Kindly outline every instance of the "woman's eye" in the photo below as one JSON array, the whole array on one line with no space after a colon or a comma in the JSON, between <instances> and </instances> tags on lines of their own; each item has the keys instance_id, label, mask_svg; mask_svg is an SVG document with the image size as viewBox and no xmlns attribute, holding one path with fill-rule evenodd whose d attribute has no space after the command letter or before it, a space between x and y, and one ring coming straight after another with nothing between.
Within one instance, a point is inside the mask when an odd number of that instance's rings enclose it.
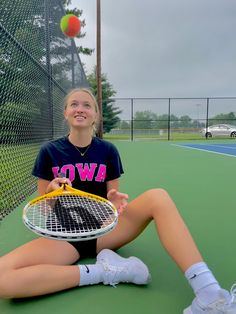
<instances>
[{"instance_id":1,"label":"woman's eye","mask_svg":"<svg viewBox=\"0 0 236 314\"><path fill-rule=\"evenodd\" d=\"M85 103L85 105L83 105L87 108L90 108L91 107L89 103Z\"/></svg>"},{"instance_id":2,"label":"woman's eye","mask_svg":"<svg viewBox=\"0 0 236 314\"><path fill-rule=\"evenodd\" d=\"M71 103L71 107L74 108L77 106L77 103Z\"/></svg>"},{"instance_id":3,"label":"woman's eye","mask_svg":"<svg viewBox=\"0 0 236 314\"><path fill-rule=\"evenodd\" d=\"M78 108L80 106L84 108L89 109L91 108L91 105L89 103L85 103L80 105L80 104L76 102L72 102L70 105L71 108Z\"/></svg>"}]
</instances>

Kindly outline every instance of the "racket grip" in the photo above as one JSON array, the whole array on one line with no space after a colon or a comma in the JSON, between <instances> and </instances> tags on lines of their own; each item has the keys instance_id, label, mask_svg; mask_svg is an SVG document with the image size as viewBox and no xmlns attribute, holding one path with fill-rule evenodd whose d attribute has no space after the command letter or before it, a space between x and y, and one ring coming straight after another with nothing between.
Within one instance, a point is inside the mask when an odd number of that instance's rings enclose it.
<instances>
[{"instance_id":1,"label":"racket grip","mask_svg":"<svg viewBox=\"0 0 236 314\"><path fill-rule=\"evenodd\" d=\"M59 179L60 178L66 178L66 175L64 173L60 172L58 174Z\"/></svg>"},{"instance_id":2,"label":"racket grip","mask_svg":"<svg viewBox=\"0 0 236 314\"><path fill-rule=\"evenodd\" d=\"M66 178L66 175L64 173L60 172L58 174L59 179L60 178ZM66 190L66 183L62 183L61 185L63 186L64 190Z\"/></svg>"}]
</instances>

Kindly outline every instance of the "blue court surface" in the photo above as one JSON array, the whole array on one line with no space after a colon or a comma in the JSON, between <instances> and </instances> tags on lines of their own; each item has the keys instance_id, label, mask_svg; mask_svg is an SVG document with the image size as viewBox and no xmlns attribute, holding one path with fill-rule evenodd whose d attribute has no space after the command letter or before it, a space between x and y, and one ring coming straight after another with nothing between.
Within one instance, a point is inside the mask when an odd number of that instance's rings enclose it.
<instances>
[{"instance_id":1,"label":"blue court surface","mask_svg":"<svg viewBox=\"0 0 236 314\"><path fill-rule=\"evenodd\" d=\"M225 144L221 143L215 143L213 144L189 144L175 145L177 146L194 149L215 153L223 155L231 156L232 157L236 157L236 143L228 144L230 143Z\"/></svg>"}]
</instances>

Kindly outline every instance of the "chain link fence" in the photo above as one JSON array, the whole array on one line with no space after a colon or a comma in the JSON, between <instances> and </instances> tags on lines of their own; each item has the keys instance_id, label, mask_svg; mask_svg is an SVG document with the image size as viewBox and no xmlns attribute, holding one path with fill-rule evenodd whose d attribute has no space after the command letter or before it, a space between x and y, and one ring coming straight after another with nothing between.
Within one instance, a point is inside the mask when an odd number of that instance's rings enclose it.
<instances>
[{"instance_id":1,"label":"chain link fence","mask_svg":"<svg viewBox=\"0 0 236 314\"><path fill-rule=\"evenodd\" d=\"M66 13L60 0L17 0L1 0L0 5L0 148L0 220L36 190L36 181L31 175L31 170L38 151L43 142L62 136L68 131L63 118L63 99L68 90L74 87L89 87L74 41L64 36L59 27L61 17ZM108 139L141 140L157 140L200 139L204 138L203 129L213 124L224 123L236 126L236 97L231 97L221 98L133 98L114 99L115 106L120 112L118 116L119 120L116 127L103 136Z\"/></svg>"},{"instance_id":2,"label":"chain link fence","mask_svg":"<svg viewBox=\"0 0 236 314\"><path fill-rule=\"evenodd\" d=\"M228 137L235 137L236 133L236 97L221 97L215 98L211 98L117 98L113 99L115 106L120 112L119 117L119 121L116 126L109 133L105 134L105 138L109 139L130 140L184 140L205 139L205 129L216 124L226 124L232 125L233 130ZM223 135L227 136L227 134L220 134L215 134L217 139Z\"/></svg>"},{"instance_id":3,"label":"chain link fence","mask_svg":"<svg viewBox=\"0 0 236 314\"><path fill-rule=\"evenodd\" d=\"M0 7L0 138L0 219L12 210L36 190L36 181L31 175L31 171L37 153L43 142L63 135L67 130L63 117L63 98L72 87L89 87L86 78L74 41L64 36L60 30L60 19L66 13L60 0L20 0L16 1L8 0L1 0Z\"/></svg>"}]
</instances>

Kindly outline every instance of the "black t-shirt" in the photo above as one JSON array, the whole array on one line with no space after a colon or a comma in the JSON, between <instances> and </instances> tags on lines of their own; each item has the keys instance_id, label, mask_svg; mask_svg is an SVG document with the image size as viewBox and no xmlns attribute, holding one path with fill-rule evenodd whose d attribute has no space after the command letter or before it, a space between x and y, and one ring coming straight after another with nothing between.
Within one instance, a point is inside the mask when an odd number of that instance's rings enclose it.
<instances>
[{"instance_id":1,"label":"black t-shirt","mask_svg":"<svg viewBox=\"0 0 236 314\"><path fill-rule=\"evenodd\" d=\"M89 148L87 150L84 156L81 156L80 152L76 149L74 145L70 143L67 137L64 137L59 139L48 142L42 146L36 159L32 174L36 177L51 181L61 173L65 174L66 177L70 179L74 188L101 196L105 198L107 195L106 182L120 177L123 172L123 168L119 154L115 146L111 143L101 139L94 137Z\"/></svg>"}]
</instances>

